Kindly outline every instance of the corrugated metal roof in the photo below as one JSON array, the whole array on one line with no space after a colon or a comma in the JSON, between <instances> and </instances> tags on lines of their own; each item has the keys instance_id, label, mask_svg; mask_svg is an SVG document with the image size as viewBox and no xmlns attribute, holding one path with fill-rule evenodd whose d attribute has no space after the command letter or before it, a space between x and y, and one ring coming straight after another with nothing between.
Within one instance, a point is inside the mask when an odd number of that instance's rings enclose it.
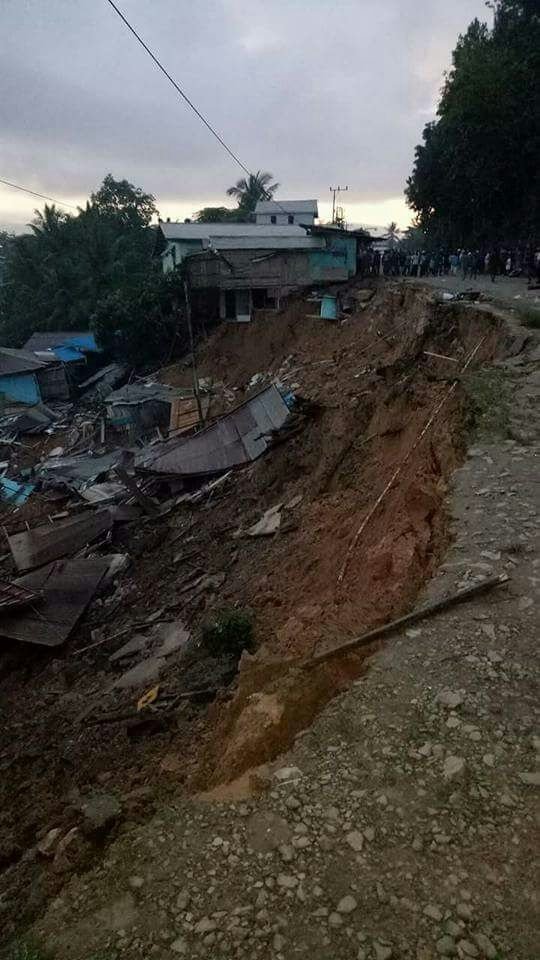
<instances>
[{"instance_id":1,"label":"corrugated metal roof","mask_svg":"<svg viewBox=\"0 0 540 960\"><path fill-rule=\"evenodd\" d=\"M46 362L38 360L34 354L21 350L10 349L2 347L0 350L0 376L31 372L44 368L46 366Z\"/></svg>"},{"instance_id":2,"label":"corrugated metal roof","mask_svg":"<svg viewBox=\"0 0 540 960\"><path fill-rule=\"evenodd\" d=\"M37 352L52 349L52 347L60 345L71 339L76 338L84 337L88 335L87 331L51 331L49 332L35 332L24 345L24 350Z\"/></svg>"},{"instance_id":3,"label":"corrugated metal roof","mask_svg":"<svg viewBox=\"0 0 540 960\"><path fill-rule=\"evenodd\" d=\"M302 200L278 201L273 200L267 201L258 201L255 208L255 214L304 213L318 216L318 202L314 199Z\"/></svg>"},{"instance_id":4,"label":"corrugated metal roof","mask_svg":"<svg viewBox=\"0 0 540 960\"><path fill-rule=\"evenodd\" d=\"M264 236L259 238L231 237L218 238L212 244L217 250L238 249L256 250L267 249L281 250L286 249L325 249L325 243L323 238L311 237L304 234L303 236L296 235L292 237L282 236ZM280 228L271 227L278 230Z\"/></svg>"},{"instance_id":5,"label":"corrugated metal roof","mask_svg":"<svg viewBox=\"0 0 540 960\"><path fill-rule=\"evenodd\" d=\"M271 433L283 426L289 415L289 410L276 385L271 385L197 434L182 441L167 441L163 444L143 451L138 460L139 465L153 472L180 476L209 475L243 465L259 457L269 446Z\"/></svg>"},{"instance_id":6,"label":"corrugated metal roof","mask_svg":"<svg viewBox=\"0 0 540 960\"><path fill-rule=\"evenodd\" d=\"M39 607L3 614L0 623L0 635L20 641L53 647L64 643L94 595L110 564L108 558L70 560L53 563L15 580L17 586L44 594Z\"/></svg>"},{"instance_id":7,"label":"corrugated metal roof","mask_svg":"<svg viewBox=\"0 0 540 960\"><path fill-rule=\"evenodd\" d=\"M288 237L305 237L307 232L299 225L271 225L224 223L171 223L161 221L159 225L165 238L169 240L200 240L227 237L243 237L250 238L271 237L275 239L277 236Z\"/></svg>"},{"instance_id":8,"label":"corrugated metal roof","mask_svg":"<svg viewBox=\"0 0 540 960\"><path fill-rule=\"evenodd\" d=\"M156 400L171 403L176 399L189 397L193 397L193 389L185 388L177 388L158 383L153 383L148 385L134 384L129 384L115 391L107 396L105 402L112 405L119 403L123 405L134 404L138 404Z\"/></svg>"}]
</instances>

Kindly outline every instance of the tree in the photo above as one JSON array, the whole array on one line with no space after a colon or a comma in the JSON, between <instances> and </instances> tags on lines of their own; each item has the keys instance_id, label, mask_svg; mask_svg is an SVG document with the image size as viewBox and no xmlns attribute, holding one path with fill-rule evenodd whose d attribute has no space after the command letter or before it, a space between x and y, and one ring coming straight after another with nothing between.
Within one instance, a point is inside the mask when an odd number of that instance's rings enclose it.
<instances>
[{"instance_id":1,"label":"tree","mask_svg":"<svg viewBox=\"0 0 540 960\"><path fill-rule=\"evenodd\" d=\"M257 174L248 174L250 176L239 179L234 186L229 187L226 192L228 196L234 197L237 201L239 210L244 214L253 213L258 201L271 199L273 195L280 185L277 183L272 183L273 177L271 173L264 171L257 171Z\"/></svg>"},{"instance_id":2,"label":"tree","mask_svg":"<svg viewBox=\"0 0 540 960\"><path fill-rule=\"evenodd\" d=\"M540 12L537 0L493 0L494 22L492 29L475 19L464 35L459 37L452 59L452 67L445 80L435 122L428 124L423 133L423 143L416 148L414 170L407 183L406 196L428 236L436 242L461 246L524 242L539 232L540 177L538 161L540 150Z\"/></svg>"},{"instance_id":3,"label":"tree","mask_svg":"<svg viewBox=\"0 0 540 960\"><path fill-rule=\"evenodd\" d=\"M20 347L34 330L87 329L92 314L101 300L113 293L131 293L142 286L152 269L152 254L154 246L154 231L150 226L150 220L156 211L153 197L124 180L116 181L108 174L100 188L77 215L65 214L52 205L45 205L43 212L37 211L29 233L15 238L7 245L3 271L4 277L0 302L0 332L3 342Z\"/></svg>"},{"instance_id":4,"label":"tree","mask_svg":"<svg viewBox=\"0 0 540 960\"><path fill-rule=\"evenodd\" d=\"M387 228L388 239L391 245L397 244L399 240L400 231L396 222L395 221L391 221Z\"/></svg>"},{"instance_id":5,"label":"tree","mask_svg":"<svg viewBox=\"0 0 540 960\"><path fill-rule=\"evenodd\" d=\"M237 211L231 209L223 206L216 207L206 207L197 212L195 218L196 222L203 223L215 223L237 221L238 217Z\"/></svg>"},{"instance_id":6,"label":"tree","mask_svg":"<svg viewBox=\"0 0 540 960\"><path fill-rule=\"evenodd\" d=\"M172 356L190 349L184 312L183 278L180 271L172 271L165 276L157 265L146 277L139 287L130 291L115 290L99 301L91 317L91 327L99 344L111 355L122 361L140 367L155 368L165 364Z\"/></svg>"},{"instance_id":7,"label":"tree","mask_svg":"<svg viewBox=\"0 0 540 960\"><path fill-rule=\"evenodd\" d=\"M100 189L91 195L91 206L100 212L127 226L142 228L148 227L152 218L157 212L153 195L143 192L141 188L135 187L125 179L117 182L109 173L104 179Z\"/></svg>"}]
</instances>

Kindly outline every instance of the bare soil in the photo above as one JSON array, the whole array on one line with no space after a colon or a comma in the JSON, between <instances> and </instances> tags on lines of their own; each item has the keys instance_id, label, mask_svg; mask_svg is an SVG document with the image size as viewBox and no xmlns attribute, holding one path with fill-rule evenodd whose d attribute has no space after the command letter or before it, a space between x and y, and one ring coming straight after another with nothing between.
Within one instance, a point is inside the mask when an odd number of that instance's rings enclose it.
<instances>
[{"instance_id":1,"label":"bare soil","mask_svg":"<svg viewBox=\"0 0 540 960\"><path fill-rule=\"evenodd\" d=\"M182 790L206 789L240 776L250 768L276 757L329 701L365 672L371 648L305 674L298 663L322 648L340 643L410 609L427 578L432 577L451 540L446 497L451 475L464 458L471 413L462 383L456 390L349 554L354 534L396 467L401 463L472 349L481 341L474 367L503 355L507 347L500 320L472 307L441 311L425 291L390 284L377 291L369 306L335 327L309 317L314 305L298 300L281 314L262 317L250 325L222 326L201 349L201 375L212 377L242 400L255 373L278 379L306 402L295 423L299 429L200 506L183 506L162 520L137 522L119 530L115 547L128 550L133 564L111 595L97 600L64 649L54 654L6 643L0 656L0 835L0 904L7 935L39 913L72 872L90 866L101 854L102 839L78 844L74 858L52 863L35 852L37 839L55 826L64 832L80 824L80 800L93 788L115 793L122 799L124 822L143 821L160 801ZM224 678L231 665L200 653L188 663L172 660L162 681L162 691L176 692L202 686L223 688L212 704L185 701L181 710L155 724L151 735L136 736L127 722L93 724L96 713L132 709L142 690L129 695L109 690L116 673L108 658L132 634L79 655L96 626L105 637L160 611L163 619L181 618L194 632L213 611L233 605L253 611L257 649L255 656L243 655L237 680L227 687ZM251 539L239 535L268 508L283 503L283 528L275 537ZM181 383L188 373L180 366L161 375L169 383ZM200 590L189 585L197 573L219 577ZM195 554L189 565L177 559L179 552ZM426 351L452 357L455 362L426 355ZM337 580L347 557L344 581Z\"/></svg>"}]
</instances>

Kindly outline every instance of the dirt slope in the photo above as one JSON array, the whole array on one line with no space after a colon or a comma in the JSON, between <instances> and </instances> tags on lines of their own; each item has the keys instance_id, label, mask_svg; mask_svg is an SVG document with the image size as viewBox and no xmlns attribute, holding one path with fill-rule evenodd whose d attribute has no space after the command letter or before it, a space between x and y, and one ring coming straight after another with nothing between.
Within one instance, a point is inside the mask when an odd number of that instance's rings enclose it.
<instances>
[{"instance_id":1,"label":"dirt slope","mask_svg":"<svg viewBox=\"0 0 540 960\"><path fill-rule=\"evenodd\" d=\"M0 692L3 722L0 737L1 806L0 897L7 932L37 913L71 873L99 858L101 840L75 841L68 856L54 863L36 853L36 843L52 828L80 839L81 803L93 789L118 794L128 820L143 818L166 795L215 785L279 754L331 699L365 671L368 649L301 677L295 662L406 611L437 566L451 538L445 497L452 472L462 459L469 408L461 385L426 439L408 460L400 479L349 554L356 529L449 387L448 380L481 340L476 363L486 362L505 348L499 321L473 308L440 311L425 292L388 285L341 327L306 318L314 305L299 302L285 313L245 326L222 327L202 350L202 373L221 379L240 401L254 373L277 377L306 403L296 423L298 431L245 471L238 473L210 500L121 532L116 547L128 550L133 563L112 594L95 604L66 647L53 656L7 644L0 659ZM202 655L189 666L172 659L160 680L164 695L206 685L224 688L213 704L183 702L182 709L137 739L125 722L94 726L95 713L133 711L137 698L151 684L125 694L110 690L119 670L108 660L126 637L79 655L96 627L104 639L129 626L128 638L138 631L137 623L150 615L183 622L196 632L204 618L226 604L252 609L258 648L255 657L243 657L239 677L225 690L229 664ZM247 539L235 536L277 503L286 504L284 530L272 538ZM177 557L186 553L205 582L193 588L193 567ZM457 363L432 357L431 353L453 356ZM337 581L347 556L346 576Z\"/></svg>"},{"instance_id":2,"label":"dirt slope","mask_svg":"<svg viewBox=\"0 0 540 960\"><path fill-rule=\"evenodd\" d=\"M368 673L327 707L308 731L297 736L291 753L231 787L214 791L213 800L176 796L143 826L128 825L98 867L70 882L33 929L59 960L90 960L90 956L169 959L173 957L374 960L435 960L444 956L485 960L536 960L540 933L534 885L538 834L534 810L539 781L538 678L538 517L540 505L536 465L540 448L538 420L540 346L533 343L497 371L511 387L508 424L502 419L504 436L478 438L441 501L453 526L444 526L444 540L454 539L425 594L432 598L501 571L511 575L511 586L393 637L372 660ZM265 718L272 694L265 690L259 717ZM408 511L408 497L395 502L399 512ZM516 443L508 434L522 435L528 423L528 438ZM363 583L361 568L355 572L357 591ZM472 310L468 323L482 322ZM427 548L420 537L420 559ZM269 625L266 644L273 642Z\"/></svg>"}]
</instances>

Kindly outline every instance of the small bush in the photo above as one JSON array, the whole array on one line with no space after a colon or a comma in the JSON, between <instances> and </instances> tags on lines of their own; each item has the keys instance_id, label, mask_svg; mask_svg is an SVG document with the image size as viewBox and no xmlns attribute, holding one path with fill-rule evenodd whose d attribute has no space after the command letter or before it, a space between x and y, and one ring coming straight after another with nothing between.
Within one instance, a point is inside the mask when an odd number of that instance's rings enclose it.
<instances>
[{"instance_id":1,"label":"small bush","mask_svg":"<svg viewBox=\"0 0 540 960\"><path fill-rule=\"evenodd\" d=\"M203 644L211 654L217 656L230 655L238 658L244 649L252 650L254 641L252 616L250 611L237 609L222 610L213 620L203 625L202 630L202 640Z\"/></svg>"},{"instance_id":2,"label":"small bush","mask_svg":"<svg viewBox=\"0 0 540 960\"><path fill-rule=\"evenodd\" d=\"M466 377L464 387L471 403L473 435L480 436L505 438L509 436L511 387L503 371L494 367L483 367Z\"/></svg>"},{"instance_id":3,"label":"small bush","mask_svg":"<svg viewBox=\"0 0 540 960\"><path fill-rule=\"evenodd\" d=\"M9 955L10 960L51 960L51 954L47 952L33 941L17 941L13 946Z\"/></svg>"},{"instance_id":4,"label":"small bush","mask_svg":"<svg viewBox=\"0 0 540 960\"><path fill-rule=\"evenodd\" d=\"M526 327L534 329L540 329L540 309L536 307L527 305L523 304L515 307L519 316L520 322Z\"/></svg>"}]
</instances>

